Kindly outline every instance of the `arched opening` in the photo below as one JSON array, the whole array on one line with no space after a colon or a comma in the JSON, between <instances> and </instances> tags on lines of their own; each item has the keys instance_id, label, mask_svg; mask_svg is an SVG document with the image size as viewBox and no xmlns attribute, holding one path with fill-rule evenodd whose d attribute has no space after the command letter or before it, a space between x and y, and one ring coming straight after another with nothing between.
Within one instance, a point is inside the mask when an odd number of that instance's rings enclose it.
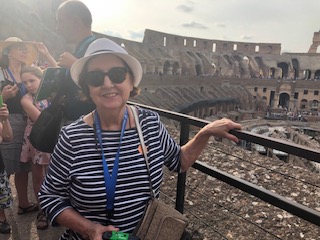
<instances>
[{"instance_id":1,"label":"arched opening","mask_svg":"<svg viewBox=\"0 0 320 240\"><path fill-rule=\"evenodd\" d=\"M180 75L181 74L181 70L178 62L174 62L173 67L172 74L175 75Z\"/></svg>"},{"instance_id":2,"label":"arched opening","mask_svg":"<svg viewBox=\"0 0 320 240\"><path fill-rule=\"evenodd\" d=\"M255 57L255 61L256 61L259 67L259 74L258 72L259 77L264 77L266 74L265 70L265 66L261 57ZM257 77L256 74L254 74L255 76L253 77Z\"/></svg>"},{"instance_id":3,"label":"arched opening","mask_svg":"<svg viewBox=\"0 0 320 240\"><path fill-rule=\"evenodd\" d=\"M212 52L216 52L216 43L213 43L212 46Z\"/></svg>"},{"instance_id":4,"label":"arched opening","mask_svg":"<svg viewBox=\"0 0 320 240\"><path fill-rule=\"evenodd\" d=\"M276 78L275 77L275 68L270 68L269 70L268 77L272 79Z\"/></svg>"},{"instance_id":5,"label":"arched opening","mask_svg":"<svg viewBox=\"0 0 320 240\"><path fill-rule=\"evenodd\" d=\"M317 111L318 110L319 102L318 100L313 100L311 103L310 109L313 111Z\"/></svg>"},{"instance_id":6,"label":"arched opening","mask_svg":"<svg viewBox=\"0 0 320 240\"><path fill-rule=\"evenodd\" d=\"M234 44L233 46L233 50L236 51L237 51L238 46L236 45L238 44Z\"/></svg>"},{"instance_id":7,"label":"arched opening","mask_svg":"<svg viewBox=\"0 0 320 240\"><path fill-rule=\"evenodd\" d=\"M294 79L298 79L299 77L299 73L300 69L299 67L299 63L297 59L292 59L292 64L294 72Z\"/></svg>"},{"instance_id":8,"label":"arched opening","mask_svg":"<svg viewBox=\"0 0 320 240\"><path fill-rule=\"evenodd\" d=\"M223 43L223 50L226 51L228 50L228 44L227 43Z\"/></svg>"},{"instance_id":9,"label":"arched opening","mask_svg":"<svg viewBox=\"0 0 320 240\"><path fill-rule=\"evenodd\" d=\"M303 71L303 79L306 80L311 79L311 70L307 69Z\"/></svg>"},{"instance_id":10,"label":"arched opening","mask_svg":"<svg viewBox=\"0 0 320 240\"><path fill-rule=\"evenodd\" d=\"M281 108L287 108L288 110L289 105L290 97L288 93L281 93L279 97L279 106L283 107Z\"/></svg>"},{"instance_id":11,"label":"arched opening","mask_svg":"<svg viewBox=\"0 0 320 240\"><path fill-rule=\"evenodd\" d=\"M277 66L280 68L281 68L282 72L280 78L284 78L284 79L288 78L288 63L282 62L280 64L279 62Z\"/></svg>"},{"instance_id":12,"label":"arched opening","mask_svg":"<svg viewBox=\"0 0 320 240\"><path fill-rule=\"evenodd\" d=\"M163 74L166 75L171 75L172 73L170 68L171 66L169 62L167 60L164 64L163 69Z\"/></svg>"},{"instance_id":13,"label":"arched opening","mask_svg":"<svg viewBox=\"0 0 320 240\"><path fill-rule=\"evenodd\" d=\"M302 99L300 105L300 109L306 109L307 107L308 101L306 99Z\"/></svg>"},{"instance_id":14,"label":"arched opening","mask_svg":"<svg viewBox=\"0 0 320 240\"><path fill-rule=\"evenodd\" d=\"M202 68L200 64L196 64L195 68L196 72L196 76L198 76L202 75Z\"/></svg>"},{"instance_id":15,"label":"arched opening","mask_svg":"<svg viewBox=\"0 0 320 240\"><path fill-rule=\"evenodd\" d=\"M316 70L314 76L315 81L316 80L320 80L320 70Z\"/></svg>"}]
</instances>

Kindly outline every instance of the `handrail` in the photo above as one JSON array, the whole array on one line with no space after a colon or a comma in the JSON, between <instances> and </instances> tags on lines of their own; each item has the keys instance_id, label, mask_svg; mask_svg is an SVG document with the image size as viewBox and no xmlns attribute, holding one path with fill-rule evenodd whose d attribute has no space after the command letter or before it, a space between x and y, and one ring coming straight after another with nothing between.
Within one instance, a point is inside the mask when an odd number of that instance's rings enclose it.
<instances>
[{"instance_id":1,"label":"handrail","mask_svg":"<svg viewBox=\"0 0 320 240\"><path fill-rule=\"evenodd\" d=\"M192 167L202 172L218 179L241 190L259 198L264 201L269 203L303 219L319 226L320 226L320 212L290 200L280 195L251 183L210 166L197 160ZM240 139L257 144L282 151L320 163L320 151L304 146L290 142L261 135L242 130L231 130L230 132ZM137 103L129 102L132 104L158 112L159 115L175 120L181 123L180 145L184 145L188 140L189 136L189 125L200 127L202 127L211 122L187 115ZM185 185L186 174L184 173L178 175L176 205L176 209L183 213Z\"/></svg>"},{"instance_id":2,"label":"handrail","mask_svg":"<svg viewBox=\"0 0 320 240\"><path fill-rule=\"evenodd\" d=\"M305 158L312 161L320 163L320 151L309 147L290 142L281 139L277 139L258 134L243 130L230 130L230 134L231 133L236 136L240 139L250 142L265 146L266 147L279 150L301 157ZM199 119L195 117L180 113L178 113L138 103L130 102L129 103L148 109L158 112L162 116L175 120L181 123L181 122L198 127L203 127L211 122L209 121Z\"/></svg>"}]
</instances>

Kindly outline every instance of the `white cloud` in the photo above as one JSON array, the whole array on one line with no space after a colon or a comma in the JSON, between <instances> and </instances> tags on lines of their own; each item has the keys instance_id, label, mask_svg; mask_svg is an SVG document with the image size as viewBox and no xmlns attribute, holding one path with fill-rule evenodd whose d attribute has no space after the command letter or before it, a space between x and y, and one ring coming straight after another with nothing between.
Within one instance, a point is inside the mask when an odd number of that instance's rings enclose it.
<instances>
[{"instance_id":1,"label":"white cloud","mask_svg":"<svg viewBox=\"0 0 320 240\"><path fill-rule=\"evenodd\" d=\"M207 29L208 27L200 23L194 22L190 22L192 23L186 23L182 24L183 27L190 28L203 29Z\"/></svg>"}]
</instances>

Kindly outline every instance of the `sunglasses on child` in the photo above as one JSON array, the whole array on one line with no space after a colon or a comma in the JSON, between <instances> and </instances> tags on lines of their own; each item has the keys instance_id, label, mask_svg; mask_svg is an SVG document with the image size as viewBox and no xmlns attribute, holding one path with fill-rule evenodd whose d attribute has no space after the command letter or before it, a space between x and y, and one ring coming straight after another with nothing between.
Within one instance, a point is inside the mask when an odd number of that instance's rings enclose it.
<instances>
[{"instance_id":1,"label":"sunglasses on child","mask_svg":"<svg viewBox=\"0 0 320 240\"><path fill-rule=\"evenodd\" d=\"M112 67L108 72L98 71L92 71L85 73L83 77L86 84L87 84L94 87L98 87L104 84L105 75L106 76L108 76L111 81L115 84L119 84L123 82L126 78L126 74L130 71L127 68L123 67Z\"/></svg>"}]
</instances>

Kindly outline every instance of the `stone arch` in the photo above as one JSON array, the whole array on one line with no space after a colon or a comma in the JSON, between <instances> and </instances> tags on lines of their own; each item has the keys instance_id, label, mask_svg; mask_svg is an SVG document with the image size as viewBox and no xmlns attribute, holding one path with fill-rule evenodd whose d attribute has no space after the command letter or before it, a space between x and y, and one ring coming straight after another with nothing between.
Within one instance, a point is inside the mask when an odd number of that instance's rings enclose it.
<instances>
[{"instance_id":1,"label":"stone arch","mask_svg":"<svg viewBox=\"0 0 320 240\"><path fill-rule=\"evenodd\" d=\"M318 100L314 100L310 102L310 109L316 111L318 110L319 105L319 101Z\"/></svg>"},{"instance_id":2,"label":"stone arch","mask_svg":"<svg viewBox=\"0 0 320 240\"><path fill-rule=\"evenodd\" d=\"M269 69L268 77L272 79L276 78L275 77L276 69L272 67L272 68Z\"/></svg>"},{"instance_id":3,"label":"stone arch","mask_svg":"<svg viewBox=\"0 0 320 240\"><path fill-rule=\"evenodd\" d=\"M169 61L165 61L164 65L163 66L163 74L166 75L172 75L172 67Z\"/></svg>"},{"instance_id":4,"label":"stone arch","mask_svg":"<svg viewBox=\"0 0 320 240\"><path fill-rule=\"evenodd\" d=\"M279 104L277 104L283 108L287 108L288 109L289 107L290 97L288 93L286 92L284 92L280 94L279 97Z\"/></svg>"},{"instance_id":5,"label":"stone arch","mask_svg":"<svg viewBox=\"0 0 320 240\"><path fill-rule=\"evenodd\" d=\"M175 75L181 75L181 70L180 66L178 62L174 62L172 70L172 74Z\"/></svg>"},{"instance_id":6,"label":"stone arch","mask_svg":"<svg viewBox=\"0 0 320 240\"><path fill-rule=\"evenodd\" d=\"M302 99L300 103L300 109L306 109L307 108L308 100L306 99Z\"/></svg>"},{"instance_id":7,"label":"stone arch","mask_svg":"<svg viewBox=\"0 0 320 240\"><path fill-rule=\"evenodd\" d=\"M279 93L288 93L286 94L290 95L292 88L290 84L288 83L284 83L280 85L279 88Z\"/></svg>"},{"instance_id":8,"label":"stone arch","mask_svg":"<svg viewBox=\"0 0 320 240\"><path fill-rule=\"evenodd\" d=\"M294 79L298 79L299 77L299 70L300 72L299 61L296 59L292 59L292 64L294 72Z\"/></svg>"},{"instance_id":9,"label":"stone arch","mask_svg":"<svg viewBox=\"0 0 320 240\"><path fill-rule=\"evenodd\" d=\"M284 62L281 62L277 64L277 68L278 67L282 69L282 73L280 77L281 78L287 78L288 76L289 70L288 72L289 68L288 63Z\"/></svg>"},{"instance_id":10,"label":"stone arch","mask_svg":"<svg viewBox=\"0 0 320 240\"><path fill-rule=\"evenodd\" d=\"M258 66L258 72L260 76L260 77L264 77L266 75L265 68L263 61L261 57L255 57L255 61L257 62Z\"/></svg>"},{"instance_id":11,"label":"stone arch","mask_svg":"<svg viewBox=\"0 0 320 240\"><path fill-rule=\"evenodd\" d=\"M314 79L319 80L320 80L320 70L316 70L314 74Z\"/></svg>"},{"instance_id":12,"label":"stone arch","mask_svg":"<svg viewBox=\"0 0 320 240\"><path fill-rule=\"evenodd\" d=\"M303 79L307 80L310 79L311 79L311 70L309 69L307 69L303 71Z\"/></svg>"},{"instance_id":13,"label":"stone arch","mask_svg":"<svg viewBox=\"0 0 320 240\"><path fill-rule=\"evenodd\" d=\"M203 74L202 70L202 66L200 64L196 64L195 66L196 76L199 76Z\"/></svg>"}]
</instances>

